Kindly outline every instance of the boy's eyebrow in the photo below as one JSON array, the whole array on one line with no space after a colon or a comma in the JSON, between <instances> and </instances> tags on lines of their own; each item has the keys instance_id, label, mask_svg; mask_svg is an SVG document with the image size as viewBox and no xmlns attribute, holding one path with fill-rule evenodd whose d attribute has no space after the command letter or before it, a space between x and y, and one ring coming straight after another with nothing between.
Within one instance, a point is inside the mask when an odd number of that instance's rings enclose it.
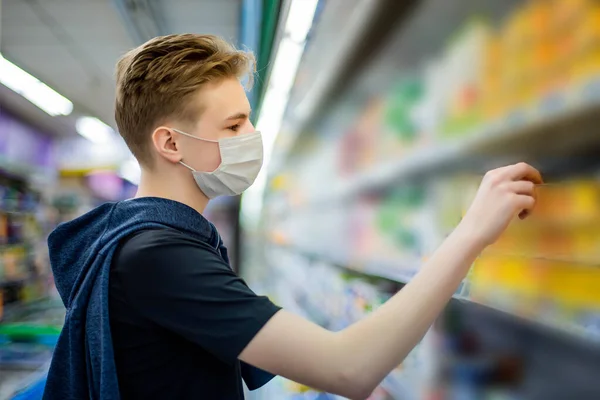
<instances>
[{"instance_id":1,"label":"boy's eyebrow","mask_svg":"<svg viewBox=\"0 0 600 400\"><path fill-rule=\"evenodd\" d=\"M231 116L226 119L228 120L247 119L249 118L251 111L247 113L238 113Z\"/></svg>"}]
</instances>

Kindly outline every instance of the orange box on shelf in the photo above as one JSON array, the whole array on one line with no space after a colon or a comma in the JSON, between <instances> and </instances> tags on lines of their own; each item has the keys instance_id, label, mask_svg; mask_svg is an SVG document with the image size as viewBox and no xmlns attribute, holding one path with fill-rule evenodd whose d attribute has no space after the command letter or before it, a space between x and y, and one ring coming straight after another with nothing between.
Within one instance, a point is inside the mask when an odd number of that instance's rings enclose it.
<instances>
[{"instance_id":1,"label":"orange box on shelf","mask_svg":"<svg viewBox=\"0 0 600 400\"><path fill-rule=\"evenodd\" d=\"M537 83L538 91L538 96L541 97L556 90L557 86L556 78L560 70L560 65L561 61L559 57L560 51L560 45L553 39L549 39L539 42L532 50L533 58L532 71Z\"/></svg>"},{"instance_id":2,"label":"orange box on shelf","mask_svg":"<svg viewBox=\"0 0 600 400\"><path fill-rule=\"evenodd\" d=\"M541 219L550 218L555 219L567 215L569 210L568 189L567 184L551 184L547 186L543 185L536 188L537 199L535 212L531 217L535 219Z\"/></svg>"},{"instance_id":3,"label":"orange box on shelf","mask_svg":"<svg viewBox=\"0 0 600 400\"><path fill-rule=\"evenodd\" d=\"M552 229L546 228L541 236L540 235L535 247L531 250L534 255L550 258L567 258L572 256L574 247L573 237L563 230L564 229L556 228Z\"/></svg>"},{"instance_id":4,"label":"orange box on shelf","mask_svg":"<svg viewBox=\"0 0 600 400\"><path fill-rule=\"evenodd\" d=\"M558 65L565 67L573 63L577 54L576 38L576 34L575 29L570 29L561 31L554 40L555 52Z\"/></svg>"},{"instance_id":5,"label":"orange box on shelf","mask_svg":"<svg viewBox=\"0 0 600 400\"><path fill-rule=\"evenodd\" d=\"M552 34L553 22L553 8L554 2L550 0L531 0L530 4L526 5L526 13L527 17L525 20L526 30L529 34L530 40L535 42L547 38Z\"/></svg>"},{"instance_id":6,"label":"orange box on shelf","mask_svg":"<svg viewBox=\"0 0 600 400\"><path fill-rule=\"evenodd\" d=\"M562 31L566 29L571 29L577 26L580 22L589 12L596 2L592 0L551 0L553 4L553 10L552 23L555 31Z\"/></svg>"}]
</instances>

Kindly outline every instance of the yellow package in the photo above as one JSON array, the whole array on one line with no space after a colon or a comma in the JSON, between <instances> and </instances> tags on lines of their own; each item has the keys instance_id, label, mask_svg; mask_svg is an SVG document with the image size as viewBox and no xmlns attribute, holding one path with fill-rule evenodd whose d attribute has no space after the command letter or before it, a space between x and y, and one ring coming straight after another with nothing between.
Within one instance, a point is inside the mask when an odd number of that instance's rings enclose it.
<instances>
[{"instance_id":1,"label":"yellow package","mask_svg":"<svg viewBox=\"0 0 600 400\"><path fill-rule=\"evenodd\" d=\"M574 258L581 260L586 260L593 264L596 263L600 263L600 232L597 228L583 225L580 225L572 229L572 236L573 250Z\"/></svg>"},{"instance_id":2,"label":"yellow package","mask_svg":"<svg viewBox=\"0 0 600 400\"><path fill-rule=\"evenodd\" d=\"M595 181L581 181L579 182L575 182L570 189L571 194L570 199L571 203L568 212L574 218L579 218L583 219L600 217L600 184Z\"/></svg>"},{"instance_id":3,"label":"yellow package","mask_svg":"<svg viewBox=\"0 0 600 400\"><path fill-rule=\"evenodd\" d=\"M500 265L497 267L499 272L497 283L505 293L515 293L523 291L523 287L522 270L526 267L524 262L522 262L527 260L519 260L515 257L509 256L497 256Z\"/></svg>"},{"instance_id":4,"label":"yellow package","mask_svg":"<svg viewBox=\"0 0 600 400\"><path fill-rule=\"evenodd\" d=\"M586 301L588 310L593 311L600 312L600 290L597 288L600 288L600 266L592 268L590 273L586 280L585 284L586 290Z\"/></svg>"},{"instance_id":5,"label":"yellow package","mask_svg":"<svg viewBox=\"0 0 600 400\"><path fill-rule=\"evenodd\" d=\"M565 275L564 280L564 284L565 288L564 292L564 296L561 300L569 307L571 307L577 310L582 310L586 308L588 302L587 299L589 295L586 287L588 279L590 276L590 269L579 266L572 266Z\"/></svg>"},{"instance_id":6,"label":"yellow package","mask_svg":"<svg viewBox=\"0 0 600 400\"><path fill-rule=\"evenodd\" d=\"M579 52L584 52L599 45L600 45L600 4L596 3L587 10L582 16L575 30L575 46Z\"/></svg>"},{"instance_id":7,"label":"yellow package","mask_svg":"<svg viewBox=\"0 0 600 400\"><path fill-rule=\"evenodd\" d=\"M593 79L598 79L600 76L600 46L594 49L591 49L580 56L572 68L571 72L573 80L576 84L584 84Z\"/></svg>"},{"instance_id":8,"label":"yellow package","mask_svg":"<svg viewBox=\"0 0 600 400\"><path fill-rule=\"evenodd\" d=\"M519 51L528 46L531 41L529 37L528 26L529 10L525 7L518 9L507 18L501 31L501 37L502 45L506 52L505 56L512 55L515 51Z\"/></svg>"},{"instance_id":9,"label":"yellow package","mask_svg":"<svg viewBox=\"0 0 600 400\"><path fill-rule=\"evenodd\" d=\"M502 278L504 262L501 258L486 255L479 258L476 263L469 276L470 290L470 296L477 301L486 302L493 301L495 294L506 292L507 288Z\"/></svg>"},{"instance_id":10,"label":"yellow package","mask_svg":"<svg viewBox=\"0 0 600 400\"><path fill-rule=\"evenodd\" d=\"M484 257L480 257L474 264L468 276L469 283L471 283L472 287L479 289L485 289L489 288L493 286L496 279L494 271L495 266L493 260Z\"/></svg>"},{"instance_id":11,"label":"yellow package","mask_svg":"<svg viewBox=\"0 0 600 400\"><path fill-rule=\"evenodd\" d=\"M544 266L546 270L546 277L543 290L543 296L564 307L569 306L573 303L571 276L571 267L567 264L556 262L546 261Z\"/></svg>"},{"instance_id":12,"label":"yellow package","mask_svg":"<svg viewBox=\"0 0 600 400\"><path fill-rule=\"evenodd\" d=\"M548 287L549 271L546 264L543 260L532 259L522 263L522 268L523 270L519 275L520 282L522 289L530 298L538 300L542 299Z\"/></svg>"},{"instance_id":13,"label":"yellow package","mask_svg":"<svg viewBox=\"0 0 600 400\"><path fill-rule=\"evenodd\" d=\"M598 272L600 268L589 266L587 267L580 267L581 271L578 278L577 285L579 294L577 298L578 302L577 305L579 310L586 311L597 309L600 305L595 301L599 298L597 294L599 286L595 286L598 284Z\"/></svg>"}]
</instances>

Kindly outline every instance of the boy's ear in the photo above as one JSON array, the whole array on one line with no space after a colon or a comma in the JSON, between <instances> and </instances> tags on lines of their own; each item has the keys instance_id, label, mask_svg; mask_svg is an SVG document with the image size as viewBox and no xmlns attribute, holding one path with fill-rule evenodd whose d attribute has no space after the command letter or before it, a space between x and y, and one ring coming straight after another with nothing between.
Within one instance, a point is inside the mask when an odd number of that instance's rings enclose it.
<instances>
[{"instance_id":1,"label":"boy's ear","mask_svg":"<svg viewBox=\"0 0 600 400\"><path fill-rule=\"evenodd\" d=\"M168 128L164 127L159 127L152 133L152 143L154 148L158 155L173 163L177 163L181 161L183 157L179 151L178 141L179 137L175 132Z\"/></svg>"}]
</instances>

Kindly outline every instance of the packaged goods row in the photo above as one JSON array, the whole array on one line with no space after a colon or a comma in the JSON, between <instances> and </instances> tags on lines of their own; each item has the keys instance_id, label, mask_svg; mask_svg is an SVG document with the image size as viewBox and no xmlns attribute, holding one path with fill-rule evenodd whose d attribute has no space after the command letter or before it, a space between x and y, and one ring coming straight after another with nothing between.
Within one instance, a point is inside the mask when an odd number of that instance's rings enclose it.
<instances>
[{"instance_id":1,"label":"packaged goods row","mask_svg":"<svg viewBox=\"0 0 600 400\"><path fill-rule=\"evenodd\" d=\"M338 331L365 317L369 313L381 306L397 289L399 285L388 280L373 279L354 272L312 259L289 249L273 247L267 251L267 258L273 262L277 261L277 266L273 265L272 285L267 285L266 289L278 303L290 311L295 312L332 331ZM375 400L384 400L395 398L417 399L414 385L407 383L409 376L417 376L416 371L422 367L422 359L418 356L420 348L416 348L406 359L402 365L398 366L374 393L370 399ZM315 394L311 388L288 382L284 387L288 393L295 393L299 400L303 394ZM322 394L323 399L335 399L334 396Z\"/></svg>"},{"instance_id":2,"label":"packaged goods row","mask_svg":"<svg viewBox=\"0 0 600 400\"><path fill-rule=\"evenodd\" d=\"M395 176L403 173L400 167L414 167L411 173L417 175L445 172L445 164L459 164L477 156L494 164L494 160L520 154L526 149L540 156L559 142L573 142L577 150L589 149L593 143L599 144L598 137L590 127L597 113L578 115L583 110L598 110L600 98L600 36L595 22L600 14L600 3L594 0L528 0L521 3L499 21L493 16L468 17L442 49L422 60L419 68L409 71L396 69L381 76L388 82L376 91L360 96L349 95L333 105L322 121L300 136L296 152L290 156L286 169L274 175L269 193L270 204L285 203L287 209L294 209L322 197L337 202L356 193L343 190L339 197L329 198L346 182L369 187L374 180L387 187L396 184ZM496 157L483 156L470 147L464 152L452 152L457 143L469 143L477 137ZM556 120L562 116L569 120L568 129L558 129L566 123ZM552 121L557 122L552 126L535 127ZM506 147L494 145L503 140ZM403 165L409 161L417 165Z\"/></svg>"},{"instance_id":3,"label":"packaged goods row","mask_svg":"<svg viewBox=\"0 0 600 400\"><path fill-rule=\"evenodd\" d=\"M559 336L542 334L532 343L532 333L546 332L542 325L529 325L524 318L506 318L504 313L484 311L493 309L477 305L480 299L474 297L468 302L452 302L432 327L421 342L395 370L383 382L369 400L410 399L487 399L498 398L514 400L532 398L560 399L570 392L585 397L597 391L589 379L599 367L586 343L577 341L563 341ZM274 299L290 311L299 313L327 328L334 330L342 329L359 320L382 305L400 286L391 280L374 278L297 251L293 249L272 247L266 255L272 264L272 286L267 286ZM338 399L334 396L316 392L310 388L280 379L270 390L278 389L277 396L298 399ZM576 366L583 368L578 376L556 374L558 370L535 367L535 361L543 358L553 365ZM523 346L527 346L528 352L522 352ZM590 357L581 357L585 351Z\"/></svg>"},{"instance_id":4,"label":"packaged goods row","mask_svg":"<svg viewBox=\"0 0 600 400\"><path fill-rule=\"evenodd\" d=\"M457 292L456 297L489 305L533 320L546 322L556 327L564 327L574 334L588 336L600 341L600 299L597 288L600 284L600 256L598 252L600 233L597 222L600 218L600 181L590 178L581 178L541 185L536 188L539 207L527 220L513 222L499 240L478 258L469 274ZM434 250L459 222L473 197L481 177L465 175L426 184L410 185L333 210L307 211L281 219L270 225L270 242L294 249L302 254L329 261L356 271L404 282L409 281ZM318 226L306 222L316 219L322 222Z\"/></svg>"}]
</instances>

